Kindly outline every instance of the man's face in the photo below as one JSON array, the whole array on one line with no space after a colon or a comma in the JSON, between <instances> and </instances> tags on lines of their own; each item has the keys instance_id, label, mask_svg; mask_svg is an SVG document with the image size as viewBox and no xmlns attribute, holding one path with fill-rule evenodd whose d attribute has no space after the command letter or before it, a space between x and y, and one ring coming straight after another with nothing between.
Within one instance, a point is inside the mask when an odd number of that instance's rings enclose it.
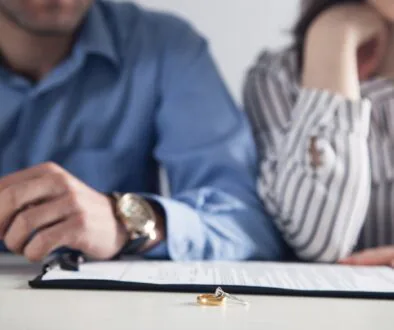
<instances>
[{"instance_id":1,"label":"man's face","mask_svg":"<svg viewBox=\"0 0 394 330\"><path fill-rule=\"evenodd\" d=\"M7 19L13 22L18 26L28 32L40 35L57 35L68 34L74 31L78 26L94 0L0 0L0 13Z\"/></svg>"}]
</instances>

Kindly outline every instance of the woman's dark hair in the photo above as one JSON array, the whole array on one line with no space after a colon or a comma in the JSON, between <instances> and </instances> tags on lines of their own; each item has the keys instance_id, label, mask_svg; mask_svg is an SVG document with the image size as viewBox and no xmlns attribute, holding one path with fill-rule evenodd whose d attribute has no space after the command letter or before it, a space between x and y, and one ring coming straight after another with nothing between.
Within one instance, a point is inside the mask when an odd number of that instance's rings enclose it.
<instances>
[{"instance_id":1,"label":"woman's dark hair","mask_svg":"<svg viewBox=\"0 0 394 330\"><path fill-rule=\"evenodd\" d=\"M303 62L303 51L305 40L305 38L309 28L314 20L323 12L328 9L336 5L347 3L361 3L366 0L301 0L301 15L298 21L295 26L293 31L295 39L295 46L298 56L300 67L302 66Z\"/></svg>"}]
</instances>

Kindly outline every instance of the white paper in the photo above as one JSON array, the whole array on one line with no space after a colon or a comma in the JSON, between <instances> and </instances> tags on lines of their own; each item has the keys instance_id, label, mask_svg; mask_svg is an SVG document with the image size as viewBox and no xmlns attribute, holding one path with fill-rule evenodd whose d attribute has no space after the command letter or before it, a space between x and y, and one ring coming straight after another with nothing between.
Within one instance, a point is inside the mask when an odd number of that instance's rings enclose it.
<instances>
[{"instance_id":1,"label":"white paper","mask_svg":"<svg viewBox=\"0 0 394 330\"><path fill-rule=\"evenodd\" d=\"M349 291L394 293L394 270L388 267L357 267L333 265L290 263L240 262L194 262L184 263L140 261L118 261L114 262L106 262L88 263L81 265L79 272L63 271L56 267L43 276L43 280L69 280L73 279L96 280L107 280L156 284L195 285L230 285L311 291Z\"/></svg>"},{"instance_id":2,"label":"white paper","mask_svg":"<svg viewBox=\"0 0 394 330\"><path fill-rule=\"evenodd\" d=\"M43 280L70 280L74 279L93 280L106 280L155 284L202 285L230 285L298 290L319 291L349 291L372 292L394 292L394 270L387 267L356 267L333 265L273 263L255 262L235 262L231 263L219 262L197 262L183 263L138 261L106 262L88 263L81 265L79 272L62 271L58 266L43 276Z\"/></svg>"}]
</instances>

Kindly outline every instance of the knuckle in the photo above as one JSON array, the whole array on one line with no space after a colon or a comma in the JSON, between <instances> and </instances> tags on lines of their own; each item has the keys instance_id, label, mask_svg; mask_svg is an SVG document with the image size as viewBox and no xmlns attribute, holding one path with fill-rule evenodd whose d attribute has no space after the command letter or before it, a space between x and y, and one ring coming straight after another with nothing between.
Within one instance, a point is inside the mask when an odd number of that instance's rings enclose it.
<instances>
[{"instance_id":1,"label":"knuckle","mask_svg":"<svg viewBox=\"0 0 394 330\"><path fill-rule=\"evenodd\" d=\"M60 172L61 169L60 166L53 162L47 162L43 164L42 167L45 171L52 172Z\"/></svg>"},{"instance_id":2,"label":"knuckle","mask_svg":"<svg viewBox=\"0 0 394 330\"><path fill-rule=\"evenodd\" d=\"M64 190L70 191L72 187L71 186L68 177L64 174L66 173L57 172L52 175L52 179L55 186L55 187L59 187Z\"/></svg>"},{"instance_id":3,"label":"knuckle","mask_svg":"<svg viewBox=\"0 0 394 330\"><path fill-rule=\"evenodd\" d=\"M81 207L79 197L77 193L73 192L69 192L67 196L67 205L68 205L70 209L75 210L77 211L81 209Z\"/></svg>"}]
</instances>

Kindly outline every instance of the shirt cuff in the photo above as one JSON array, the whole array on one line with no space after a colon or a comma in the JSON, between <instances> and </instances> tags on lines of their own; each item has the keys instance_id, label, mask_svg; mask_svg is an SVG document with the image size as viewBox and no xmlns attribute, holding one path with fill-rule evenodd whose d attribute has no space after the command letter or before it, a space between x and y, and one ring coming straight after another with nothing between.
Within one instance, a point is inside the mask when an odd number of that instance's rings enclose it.
<instances>
[{"instance_id":1,"label":"shirt cuff","mask_svg":"<svg viewBox=\"0 0 394 330\"><path fill-rule=\"evenodd\" d=\"M334 131L355 133L366 138L369 133L371 110L371 102L367 99L361 99L357 101L352 101L341 95L332 93L328 91L316 90L303 88L301 89L292 114L293 125L288 133L288 141L292 141L287 146L286 153L290 154L297 150L301 155L304 153L303 146L309 145L309 140L311 136L319 136L323 127Z\"/></svg>"},{"instance_id":2,"label":"shirt cuff","mask_svg":"<svg viewBox=\"0 0 394 330\"><path fill-rule=\"evenodd\" d=\"M301 130L306 126L311 126L315 127L324 126L331 126L335 124L334 117L337 116L338 128L343 130L361 133L366 136L369 134L370 115L372 106L370 100L365 98L354 101L348 99L344 96L327 91L302 88L301 90L293 113L295 125L293 125L293 129L297 131Z\"/></svg>"},{"instance_id":3,"label":"shirt cuff","mask_svg":"<svg viewBox=\"0 0 394 330\"><path fill-rule=\"evenodd\" d=\"M165 215L166 239L150 250L144 253L143 256L147 258L160 259L185 260L192 260L202 258L197 251L203 251L204 247L204 239L203 226L201 226L201 220L196 211L186 204L170 199L153 195L142 194L142 196L150 200L152 200L160 204L164 211Z\"/></svg>"}]
</instances>

